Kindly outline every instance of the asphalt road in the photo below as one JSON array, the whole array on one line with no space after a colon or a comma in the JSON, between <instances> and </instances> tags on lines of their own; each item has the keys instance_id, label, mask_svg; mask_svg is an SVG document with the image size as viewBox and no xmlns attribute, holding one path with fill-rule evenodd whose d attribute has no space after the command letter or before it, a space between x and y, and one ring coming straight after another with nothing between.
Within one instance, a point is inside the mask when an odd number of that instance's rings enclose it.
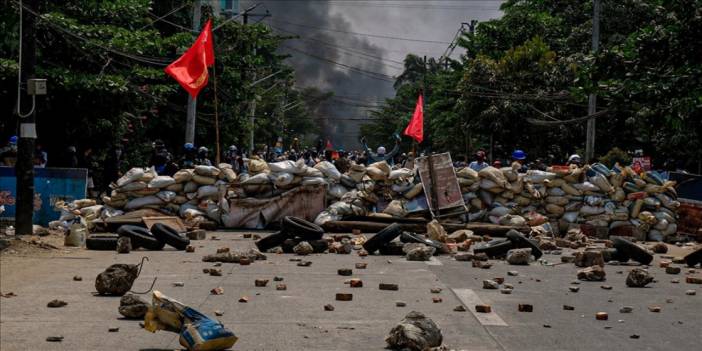
<instances>
[{"instance_id":1,"label":"asphalt road","mask_svg":"<svg viewBox=\"0 0 702 351\"><path fill-rule=\"evenodd\" d=\"M201 270L214 264L201 261L202 256L225 246L235 250L243 250L253 246L253 240L243 238L241 233L218 233L220 240L195 241L196 253L171 251L149 252L133 251L130 255L85 250L52 257L22 257L3 255L0 259L0 293L15 292L16 297L0 298L0 350L180 350L177 334L163 331L152 334L142 329L137 321L122 319L117 310L120 298L94 296L94 277L112 263L138 263L143 255L150 258L133 288L136 292L148 289L154 277L158 278L154 288L212 317L216 309L225 312L219 319L239 337L235 350L380 350L385 347L384 336L410 311L419 311L433 319L442 330L445 346L458 350L699 350L702 343L702 286L684 283L686 274L701 276L702 272L689 273L685 266L679 276L670 275L656 265L649 268L658 280L645 288L627 288L624 282L630 266L606 266L607 282L580 282L577 294L569 291L578 269L571 264L549 266L533 263L529 266L511 266L502 261L494 261L491 269L472 268L470 262L458 262L447 256L435 257L431 262L408 262L403 257L318 254L303 258L313 262L310 267L301 267L289 260L298 256L269 254L267 261L258 261L248 266L224 263L222 277L205 275ZM515 288L510 295L482 288L482 279L501 277ZM473 309L476 303L486 303L492 306L493 314L479 314ZM399 284L399 291L380 291L377 285L382 282ZM334 301L336 292L353 292L353 301ZM364 288L351 288L343 282L353 277L362 279ZM69 304L61 308L47 308L46 303L53 299L65 300ZM283 277L288 290L276 291L273 276ZM533 304L534 312L518 312L519 303ZM338 268L353 268L352 277L338 276ZM255 288L254 279L271 279L267 287ZM609 312L608 321L596 321L595 312ZM61 343L46 342L46 336L64 336ZM368 262L367 270L354 269L355 262ZM224 287L224 295L210 295L210 289ZM633 313L619 313L621 306L633 306ZM454 312L454 307L464 304L468 312ZM558 256L546 255L548 262L561 262ZM661 306L660 313L649 312L650 305ZM335 311L324 311L324 304L333 304ZM406 301L407 307L396 307L395 301ZM237 302L242 295L250 298L248 303ZM698 291L694 297L684 294L689 289ZM574 306L574 311L563 310L564 304ZM436 287L443 289L438 295L429 291ZM73 281L73 275L82 275L83 281ZM507 276L509 270L518 271L518 276ZM173 282L184 282L184 287L174 287ZM107 332L110 327L119 327L119 332ZM433 303L433 297L441 297L443 302ZM679 284L670 283L673 278L681 279ZM602 289L600 285L611 285L611 290Z\"/></svg>"}]
</instances>

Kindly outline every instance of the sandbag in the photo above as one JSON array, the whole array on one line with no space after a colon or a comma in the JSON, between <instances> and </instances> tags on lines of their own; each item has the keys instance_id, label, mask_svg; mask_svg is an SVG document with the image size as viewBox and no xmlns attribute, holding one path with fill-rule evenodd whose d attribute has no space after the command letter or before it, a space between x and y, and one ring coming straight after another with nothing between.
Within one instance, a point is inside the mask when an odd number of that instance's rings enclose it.
<instances>
[{"instance_id":1,"label":"sandbag","mask_svg":"<svg viewBox=\"0 0 702 351\"><path fill-rule=\"evenodd\" d=\"M321 161L313 167L319 170L323 173L325 177L329 178L335 181L337 181L340 179L341 175L337 168L331 163L327 161Z\"/></svg>"},{"instance_id":2,"label":"sandbag","mask_svg":"<svg viewBox=\"0 0 702 351\"><path fill-rule=\"evenodd\" d=\"M210 185L206 185L208 186L203 186L198 189L197 193L197 197L198 199L209 198L215 198L218 196L219 192L218 188L214 186Z\"/></svg>"},{"instance_id":3,"label":"sandbag","mask_svg":"<svg viewBox=\"0 0 702 351\"><path fill-rule=\"evenodd\" d=\"M126 184L116 189L116 191L121 192L129 192L141 190L146 188L147 187L147 183L140 181L135 181Z\"/></svg>"},{"instance_id":4,"label":"sandbag","mask_svg":"<svg viewBox=\"0 0 702 351\"><path fill-rule=\"evenodd\" d=\"M224 168L221 170L220 179L223 175L223 179L227 181L229 183L236 181L237 177L237 176L233 169L229 168Z\"/></svg>"},{"instance_id":5,"label":"sandbag","mask_svg":"<svg viewBox=\"0 0 702 351\"><path fill-rule=\"evenodd\" d=\"M396 170L392 170L389 174L388 179L391 180L396 180L402 178L408 178L413 176L413 171L409 169L405 168L401 168Z\"/></svg>"},{"instance_id":6,"label":"sandbag","mask_svg":"<svg viewBox=\"0 0 702 351\"><path fill-rule=\"evenodd\" d=\"M597 173L597 174L588 178L589 181L594 184L602 191L606 193L610 193L614 192L614 190L612 186L604 175Z\"/></svg>"},{"instance_id":7,"label":"sandbag","mask_svg":"<svg viewBox=\"0 0 702 351\"><path fill-rule=\"evenodd\" d=\"M329 184L322 178L318 177L303 177L301 184L301 185L305 186L306 185L325 185Z\"/></svg>"},{"instance_id":8,"label":"sandbag","mask_svg":"<svg viewBox=\"0 0 702 351\"><path fill-rule=\"evenodd\" d=\"M198 184L193 181L190 181L186 183L183 189L184 194L185 193L189 193L196 192L199 186Z\"/></svg>"},{"instance_id":9,"label":"sandbag","mask_svg":"<svg viewBox=\"0 0 702 351\"><path fill-rule=\"evenodd\" d=\"M553 204L548 204L544 206L546 207L545 208L548 213L556 215L562 215L565 211L563 207Z\"/></svg>"},{"instance_id":10,"label":"sandbag","mask_svg":"<svg viewBox=\"0 0 702 351\"><path fill-rule=\"evenodd\" d=\"M162 200L164 202L170 202L176 197L176 193L172 191L167 191L163 190L165 191L161 191L155 194L155 196Z\"/></svg>"},{"instance_id":11,"label":"sandbag","mask_svg":"<svg viewBox=\"0 0 702 351\"><path fill-rule=\"evenodd\" d=\"M169 176L156 176L148 183L148 187L151 188L158 188L158 189L167 187L168 186L176 183L174 178L173 178Z\"/></svg>"},{"instance_id":12,"label":"sandbag","mask_svg":"<svg viewBox=\"0 0 702 351\"><path fill-rule=\"evenodd\" d=\"M332 184L327 192L327 194L331 197L336 199L340 199L344 194L348 192L349 191L345 187L340 184Z\"/></svg>"},{"instance_id":13,"label":"sandbag","mask_svg":"<svg viewBox=\"0 0 702 351\"><path fill-rule=\"evenodd\" d=\"M381 162L376 162L369 165L368 167L371 167L376 168L380 170L384 173L386 177L390 175L391 169L390 165L385 161L379 161Z\"/></svg>"},{"instance_id":14,"label":"sandbag","mask_svg":"<svg viewBox=\"0 0 702 351\"><path fill-rule=\"evenodd\" d=\"M270 172L270 170L267 163L264 161L256 157L252 157L252 158L248 160L248 169L250 174L255 175L261 173L266 173Z\"/></svg>"},{"instance_id":15,"label":"sandbag","mask_svg":"<svg viewBox=\"0 0 702 351\"><path fill-rule=\"evenodd\" d=\"M500 187L504 188L508 188L509 184L506 178L502 172L498 169L491 166L487 166L489 167L484 168L478 172L479 176L484 179L490 180L496 184Z\"/></svg>"},{"instance_id":16,"label":"sandbag","mask_svg":"<svg viewBox=\"0 0 702 351\"><path fill-rule=\"evenodd\" d=\"M474 180L477 180L479 177L478 172L468 167L464 167L462 168L456 172L457 177L462 178Z\"/></svg>"},{"instance_id":17,"label":"sandbag","mask_svg":"<svg viewBox=\"0 0 702 351\"><path fill-rule=\"evenodd\" d=\"M139 209L146 206L153 205L163 205L165 201L156 196L144 196L146 197L136 198L131 200L124 206L125 210L129 211Z\"/></svg>"},{"instance_id":18,"label":"sandbag","mask_svg":"<svg viewBox=\"0 0 702 351\"><path fill-rule=\"evenodd\" d=\"M366 176L367 176L376 181L383 181L387 178L387 174L380 169L379 169L375 167L367 167L366 170Z\"/></svg>"},{"instance_id":19,"label":"sandbag","mask_svg":"<svg viewBox=\"0 0 702 351\"><path fill-rule=\"evenodd\" d=\"M213 177L200 175L198 174L194 174L192 178L192 181L200 185L213 185L217 180L217 179Z\"/></svg>"},{"instance_id":20,"label":"sandbag","mask_svg":"<svg viewBox=\"0 0 702 351\"><path fill-rule=\"evenodd\" d=\"M414 186L403 195L406 199L412 199L414 198L423 192L423 187L421 183L416 183L418 184L414 184Z\"/></svg>"},{"instance_id":21,"label":"sandbag","mask_svg":"<svg viewBox=\"0 0 702 351\"><path fill-rule=\"evenodd\" d=\"M280 173L293 173L296 169L297 168L295 162L294 162L290 160L286 160L286 161L277 162L273 163L269 163L268 166L271 171L271 172Z\"/></svg>"},{"instance_id":22,"label":"sandbag","mask_svg":"<svg viewBox=\"0 0 702 351\"><path fill-rule=\"evenodd\" d=\"M383 213L391 215L395 217L405 217L407 213L407 210L405 209L404 202L400 200L394 200L390 202L390 203L383 211Z\"/></svg>"},{"instance_id":23,"label":"sandbag","mask_svg":"<svg viewBox=\"0 0 702 351\"><path fill-rule=\"evenodd\" d=\"M292 173L280 173L272 175L274 184L278 187L286 187L292 184L293 181L295 177Z\"/></svg>"},{"instance_id":24,"label":"sandbag","mask_svg":"<svg viewBox=\"0 0 702 351\"><path fill-rule=\"evenodd\" d=\"M135 167L126 172L125 174L116 181L116 186L121 187L127 184L135 181L139 179L144 175L145 171L143 168Z\"/></svg>"},{"instance_id":25,"label":"sandbag","mask_svg":"<svg viewBox=\"0 0 702 351\"><path fill-rule=\"evenodd\" d=\"M556 178L557 176L555 173L542 171L538 170L528 170L524 179L524 180L533 183L542 183L547 180L552 180Z\"/></svg>"},{"instance_id":26,"label":"sandbag","mask_svg":"<svg viewBox=\"0 0 702 351\"><path fill-rule=\"evenodd\" d=\"M268 174L264 173L259 173L255 175L250 177L244 181L241 182L242 185L253 185L266 184L270 183L269 177Z\"/></svg>"},{"instance_id":27,"label":"sandbag","mask_svg":"<svg viewBox=\"0 0 702 351\"><path fill-rule=\"evenodd\" d=\"M173 175L173 179L177 182L175 183L185 183L191 180L192 179L193 171L187 169L183 169L178 171Z\"/></svg>"}]
</instances>

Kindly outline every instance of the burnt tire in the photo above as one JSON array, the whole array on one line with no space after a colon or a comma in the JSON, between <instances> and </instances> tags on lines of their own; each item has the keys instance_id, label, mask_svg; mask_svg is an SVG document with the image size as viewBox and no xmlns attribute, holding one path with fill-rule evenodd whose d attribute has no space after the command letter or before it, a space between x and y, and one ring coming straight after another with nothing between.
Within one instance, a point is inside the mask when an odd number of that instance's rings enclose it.
<instances>
[{"instance_id":1,"label":"burnt tire","mask_svg":"<svg viewBox=\"0 0 702 351\"><path fill-rule=\"evenodd\" d=\"M112 251L116 250L117 242L119 235L115 234L91 234L86 240L86 248L90 250L95 250Z\"/></svg>"},{"instance_id":2,"label":"burnt tire","mask_svg":"<svg viewBox=\"0 0 702 351\"><path fill-rule=\"evenodd\" d=\"M265 237L255 242L255 244L261 252L265 252L275 247L279 246L283 244L287 237L283 234L279 232L276 232Z\"/></svg>"},{"instance_id":3,"label":"burnt tire","mask_svg":"<svg viewBox=\"0 0 702 351\"><path fill-rule=\"evenodd\" d=\"M510 240L503 238L497 238L499 239L494 239L476 246L473 251L476 254L481 253L485 253L489 257L504 257L510 249L514 248L514 244Z\"/></svg>"},{"instance_id":4,"label":"burnt tire","mask_svg":"<svg viewBox=\"0 0 702 351\"><path fill-rule=\"evenodd\" d=\"M151 231L152 235L158 240L179 250L185 250L190 243L189 239L180 235L177 230L171 227L161 223L157 223L152 226Z\"/></svg>"},{"instance_id":5,"label":"burnt tire","mask_svg":"<svg viewBox=\"0 0 702 351\"><path fill-rule=\"evenodd\" d=\"M146 228L138 226L130 225L123 225L117 230L118 236L130 237L133 247L137 246L142 247L149 250L161 250L165 245L165 243L155 238Z\"/></svg>"},{"instance_id":6,"label":"burnt tire","mask_svg":"<svg viewBox=\"0 0 702 351\"><path fill-rule=\"evenodd\" d=\"M631 259L640 263L644 265L648 265L653 259L653 255L648 252L644 249L640 247L632 242L622 238L616 237L612 239L614 249L615 247L623 255L627 256Z\"/></svg>"},{"instance_id":7,"label":"burnt tire","mask_svg":"<svg viewBox=\"0 0 702 351\"><path fill-rule=\"evenodd\" d=\"M538 260L543 254L542 250L539 248L539 244L534 240L527 238L524 234L513 229L510 229L506 234L507 239L513 243L514 247L519 248L531 248L531 254Z\"/></svg>"},{"instance_id":8,"label":"burnt tire","mask_svg":"<svg viewBox=\"0 0 702 351\"><path fill-rule=\"evenodd\" d=\"M403 250L404 244L400 242L396 241L392 241L379 248L379 252L381 255L394 256L404 256L405 254Z\"/></svg>"},{"instance_id":9,"label":"burnt tire","mask_svg":"<svg viewBox=\"0 0 702 351\"><path fill-rule=\"evenodd\" d=\"M401 234L401 226L397 223L392 223L380 231L375 234L372 238L366 241L363 245L364 248L370 255L396 238Z\"/></svg>"},{"instance_id":10,"label":"burnt tire","mask_svg":"<svg viewBox=\"0 0 702 351\"><path fill-rule=\"evenodd\" d=\"M309 243L313 248L313 252L316 253L324 253L328 248L328 241L323 239L319 239L321 240L317 240L309 241Z\"/></svg>"},{"instance_id":11,"label":"burnt tire","mask_svg":"<svg viewBox=\"0 0 702 351\"><path fill-rule=\"evenodd\" d=\"M693 267L697 265L698 264L702 264L702 248L700 248L685 256L684 259L686 263L689 267Z\"/></svg>"},{"instance_id":12,"label":"burnt tire","mask_svg":"<svg viewBox=\"0 0 702 351\"><path fill-rule=\"evenodd\" d=\"M281 232L291 238L295 237L305 241L309 241L318 240L322 238L324 231L320 226L300 218L291 216L285 216L281 223Z\"/></svg>"},{"instance_id":13,"label":"burnt tire","mask_svg":"<svg viewBox=\"0 0 702 351\"><path fill-rule=\"evenodd\" d=\"M288 238L283 241L280 245L284 253L294 253L294 248L300 241L294 239L290 239Z\"/></svg>"}]
</instances>

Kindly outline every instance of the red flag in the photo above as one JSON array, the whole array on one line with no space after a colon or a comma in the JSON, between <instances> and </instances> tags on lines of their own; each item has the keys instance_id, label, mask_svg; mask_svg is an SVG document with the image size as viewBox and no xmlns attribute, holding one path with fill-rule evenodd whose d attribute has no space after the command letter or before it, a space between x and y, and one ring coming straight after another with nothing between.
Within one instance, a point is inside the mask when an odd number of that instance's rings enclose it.
<instances>
[{"instance_id":1,"label":"red flag","mask_svg":"<svg viewBox=\"0 0 702 351\"><path fill-rule=\"evenodd\" d=\"M332 150L333 149L333 145L329 139L327 139L326 143L326 147L324 147L328 150Z\"/></svg>"},{"instance_id":2,"label":"red flag","mask_svg":"<svg viewBox=\"0 0 702 351\"><path fill-rule=\"evenodd\" d=\"M411 137L419 143L423 142L423 96L421 93L418 98L414 112L412 117L409 123L405 129L403 134Z\"/></svg>"},{"instance_id":3,"label":"red flag","mask_svg":"<svg viewBox=\"0 0 702 351\"><path fill-rule=\"evenodd\" d=\"M165 68L165 72L172 77L195 99L200 91L208 83L208 66L212 66L214 62L213 36L211 26L211 20L208 20L200 34L193 45L179 58Z\"/></svg>"}]
</instances>

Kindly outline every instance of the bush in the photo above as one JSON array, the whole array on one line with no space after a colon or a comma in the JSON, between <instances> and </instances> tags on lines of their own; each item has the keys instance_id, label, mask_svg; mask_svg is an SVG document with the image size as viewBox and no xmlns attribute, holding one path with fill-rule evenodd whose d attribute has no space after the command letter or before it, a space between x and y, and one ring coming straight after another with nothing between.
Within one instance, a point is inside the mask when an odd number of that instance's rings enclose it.
<instances>
[{"instance_id":1,"label":"bush","mask_svg":"<svg viewBox=\"0 0 702 351\"><path fill-rule=\"evenodd\" d=\"M621 165L630 165L632 160L631 156L626 152L616 147L615 147L610 150L603 156L597 160L610 168L614 166L614 164L618 163Z\"/></svg>"}]
</instances>

